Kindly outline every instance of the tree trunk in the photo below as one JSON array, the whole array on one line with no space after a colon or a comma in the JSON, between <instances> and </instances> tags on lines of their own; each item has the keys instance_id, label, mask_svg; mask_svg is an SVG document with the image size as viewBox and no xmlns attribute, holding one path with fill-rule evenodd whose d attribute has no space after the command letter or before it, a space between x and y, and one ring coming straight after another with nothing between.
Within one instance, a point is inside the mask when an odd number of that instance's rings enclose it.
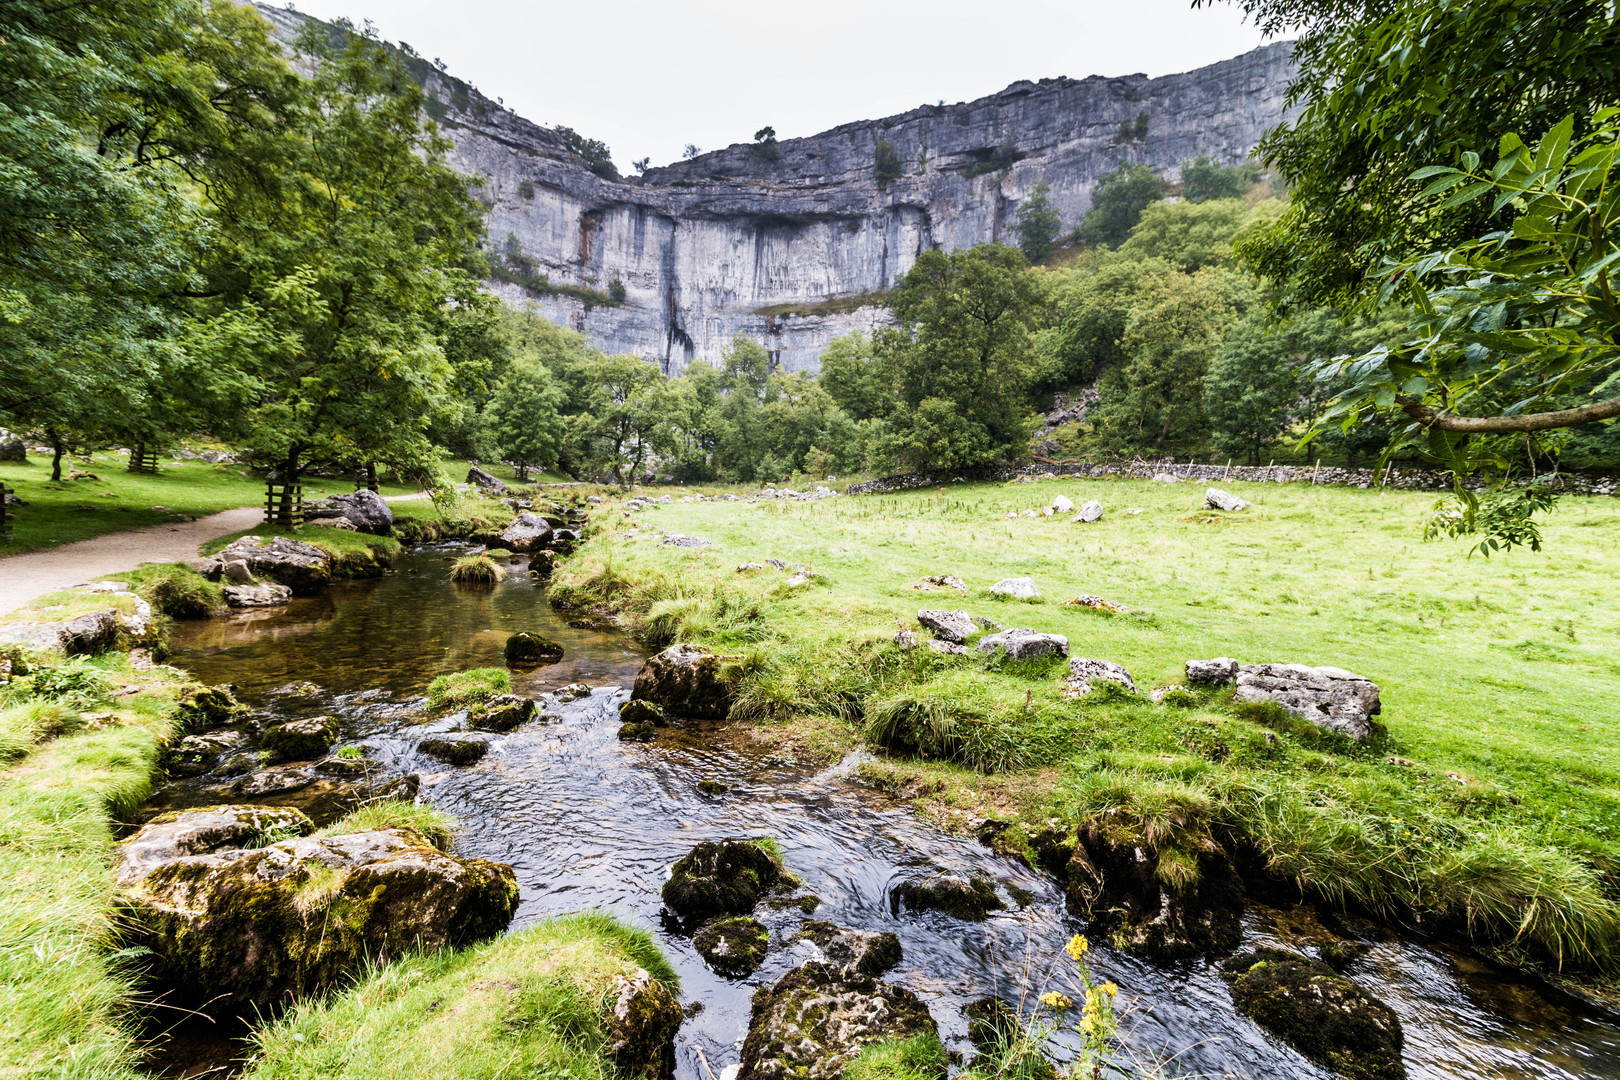
<instances>
[{"instance_id":1,"label":"tree trunk","mask_svg":"<svg viewBox=\"0 0 1620 1080\"><path fill-rule=\"evenodd\" d=\"M365 467L365 482L367 489L374 493L379 492L379 485L376 466L374 462L368 461Z\"/></svg>"},{"instance_id":2,"label":"tree trunk","mask_svg":"<svg viewBox=\"0 0 1620 1080\"><path fill-rule=\"evenodd\" d=\"M293 491L298 482L300 461L300 451L296 447L289 450L287 459L282 471L283 490L278 511L278 524L284 527L292 527Z\"/></svg>"},{"instance_id":3,"label":"tree trunk","mask_svg":"<svg viewBox=\"0 0 1620 1080\"><path fill-rule=\"evenodd\" d=\"M529 466L525 464L520 463L516 465L517 479L522 482L529 482L528 470Z\"/></svg>"},{"instance_id":4,"label":"tree trunk","mask_svg":"<svg viewBox=\"0 0 1620 1080\"><path fill-rule=\"evenodd\" d=\"M64 442L54 432L49 434L53 453L51 481L58 482L62 479L62 470L61 465L65 450Z\"/></svg>"}]
</instances>

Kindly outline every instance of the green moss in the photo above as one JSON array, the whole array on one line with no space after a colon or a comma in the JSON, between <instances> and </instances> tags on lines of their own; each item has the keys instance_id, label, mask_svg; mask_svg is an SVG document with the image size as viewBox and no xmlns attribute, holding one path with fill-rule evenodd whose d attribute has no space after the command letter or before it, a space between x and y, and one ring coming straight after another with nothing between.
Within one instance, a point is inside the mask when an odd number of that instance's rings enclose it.
<instances>
[{"instance_id":1,"label":"green moss","mask_svg":"<svg viewBox=\"0 0 1620 1080\"><path fill-rule=\"evenodd\" d=\"M703 841L674 864L671 876L662 889L663 902L681 918L700 919L721 915L745 915L751 912L763 892L779 881L783 872L780 860L764 843L748 840Z\"/></svg>"},{"instance_id":2,"label":"green moss","mask_svg":"<svg viewBox=\"0 0 1620 1080\"><path fill-rule=\"evenodd\" d=\"M763 925L750 917L719 918L708 922L693 937L694 946L716 973L733 978L740 978L752 973L764 960L769 940L769 933Z\"/></svg>"},{"instance_id":3,"label":"green moss","mask_svg":"<svg viewBox=\"0 0 1620 1080\"><path fill-rule=\"evenodd\" d=\"M1322 963L1280 950L1262 949L1231 959L1222 965L1238 1009L1300 1051L1304 1056L1332 1069L1349 1080L1404 1080L1406 1073L1402 1058L1403 1032L1394 1012Z\"/></svg>"},{"instance_id":4,"label":"green moss","mask_svg":"<svg viewBox=\"0 0 1620 1080\"><path fill-rule=\"evenodd\" d=\"M430 683L427 693L427 703L434 708L457 708L480 702L509 691L511 683L510 673L505 668L477 668L462 672L438 676Z\"/></svg>"}]
</instances>

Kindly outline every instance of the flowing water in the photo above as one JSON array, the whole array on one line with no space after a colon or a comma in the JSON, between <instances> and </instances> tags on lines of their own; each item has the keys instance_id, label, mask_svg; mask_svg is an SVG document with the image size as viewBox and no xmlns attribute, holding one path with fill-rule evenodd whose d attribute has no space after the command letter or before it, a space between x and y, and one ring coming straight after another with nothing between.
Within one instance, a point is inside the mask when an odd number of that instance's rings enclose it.
<instances>
[{"instance_id":1,"label":"flowing water","mask_svg":"<svg viewBox=\"0 0 1620 1080\"><path fill-rule=\"evenodd\" d=\"M991 993L1013 1001L1059 983L1065 941L1085 928L1067 914L1054 882L967 839L943 835L854 781L852 760L820 771L764 752L744 731L716 724L663 729L649 745L618 742L616 710L647 651L621 633L570 625L514 562L509 578L493 587L456 586L445 579L449 558L462 549L416 548L382 580L340 583L323 597L296 601L287 608L176 627L173 662L208 682L233 683L262 719L331 713L341 718L344 743L362 743L383 771L421 775L420 797L462 820L457 853L512 863L522 889L514 930L549 915L600 907L654 931L681 975L684 1001L702 1003L678 1034L679 1078L702 1080L698 1049L716 1072L737 1058L753 991L809 957L809 946L786 944L805 915L761 904L755 915L772 930L772 948L764 967L743 981L710 972L687 939L661 920L659 892L669 866L701 839L770 835L780 840L789 866L822 901L813 917L856 928L897 932L905 960L884 978L912 989L928 1004L951 1048L967 1051L964 1004ZM1371 945L1349 974L1398 1013L1406 1030L1406 1062L1412 1077L1469 1079L1620 1076L1620 1024L1462 956L1340 919L1331 930ZM1173 1059L1173 1073L1236 1078L1330 1077L1235 1012L1225 984L1211 963L1162 969L1098 946L1091 957L1099 974L1120 984L1127 1043L1140 1058ZM534 696L576 681L595 687L587 698L545 705L551 719L493 738L490 754L471 768L452 769L415 751L421 737L457 727L460 716L429 717L419 699L433 676L466 668L499 665L505 637L527 629L561 641L567 652L561 663L514 674L514 691ZM936 869L983 873L1030 899L975 925L932 912L894 914L890 887L903 877ZM1330 934L1310 909L1250 908L1244 943L1308 947ZM225 801L218 777L202 777L162 791L149 809ZM270 798L323 810L309 787ZM703 779L719 779L731 790L717 799L696 792Z\"/></svg>"}]
</instances>

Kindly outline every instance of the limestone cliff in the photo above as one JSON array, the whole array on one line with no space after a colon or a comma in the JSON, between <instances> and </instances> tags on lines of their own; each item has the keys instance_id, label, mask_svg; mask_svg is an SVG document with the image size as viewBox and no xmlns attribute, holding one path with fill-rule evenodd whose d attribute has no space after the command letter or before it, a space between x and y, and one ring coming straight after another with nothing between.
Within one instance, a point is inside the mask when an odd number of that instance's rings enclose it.
<instances>
[{"instance_id":1,"label":"limestone cliff","mask_svg":"<svg viewBox=\"0 0 1620 1080\"><path fill-rule=\"evenodd\" d=\"M560 136L490 101L466 83L413 58L412 69L431 97L430 110L454 143L456 164L482 177L492 247L524 258L526 287L505 280L490 284L507 302L531 304L552 320L585 332L604 351L642 356L672 375L694 359L714 361L737 332L755 337L787 370L814 369L821 350L836 335L882 323L886 311L846 299L889 289L924 249L957 248L1008 237L1019 203L1033 184L1044 178L1069 229L1088 209L1093 181L1125 160L1144 162L1174 180L1180 164L1202 152L1230 164L1243 159L1267 129L1283 119L1291 46L1279 42L1191 72L1151 79L1143 75L1019 82L988 98L848 124L811 137L780 142L774 162L744 143L629 178L599 177ZM880 140L897 150L901 175L880 183L875 168ZM291 34L302 15L260 6L282 35ZM623 302L609 299L623 285Z\"/></svg>"}]
</instances>

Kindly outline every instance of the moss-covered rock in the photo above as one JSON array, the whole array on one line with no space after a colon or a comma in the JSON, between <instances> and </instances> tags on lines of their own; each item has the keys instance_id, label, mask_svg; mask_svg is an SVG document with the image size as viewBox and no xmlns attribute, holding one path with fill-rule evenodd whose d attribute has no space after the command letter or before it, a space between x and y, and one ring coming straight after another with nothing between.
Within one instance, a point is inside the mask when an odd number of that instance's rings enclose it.
<instances>
[{"instance_id":1,"label":"moss-covered rock","mask_svg":"<svg viewBox=\"0 0 1620 1080\"><path fill-rule=\"evenodd\" d=\"M817 961L792 970L770 987L761 989L754 995L738 1080L836 1080L864 1045L886 1039L903 1039L938 1031L925 1005L909 990L870 978L848 975L843 969Z\"/></svg>"},{"instance_id":2,"label":"moss-covered rock","mask_svg":"<svg viewBox=\"0 0 1620 1080\"><path fill-rule=\"evenodd\" d=\"M461 945L497 934L509 924L519 892L512 867L487 861L462 859L440 852L412 829L383 829L338 836L300 836L250 850L227 846L197 854L195 849L233 832L219 827L219 810L182 812L149 826L123 845L120 878L127 892L122 905L132 944L152 950L152 977L173 994L172 1000L223 1012L246 1009L275 1010L292 998L324 990L360 972L366 964L414 949ZM190 829L189 852L154 859L154 844L166 843L178 852L176 835ZM201 829L192 827L198 813L209 815Z\"/></svg>"},{"instance_id":3,"label":"moss-covered rock","mask_svg":"<svg viewBox=\"0 0 1620 1080\"><path fill-rule=\"evenodd\" d=\"M290 588L295 595L304 596L315 594L326 588L333 577L331 555L316 546L283 536L268 538L249 536L237 540L203 563L200 571L211 581L219 581L228 562L242 561L255 578L267 578Z\"/></svg>"},{"instance_id":4,"label":"moss-covered rock","mask_svg":"<svg viewBox=\"0 0 1620 1080\"><path fill-rule=\"evenodd\" d=\"M1406 1072L1402 1058L1403 1030L1394 1012L1324 963L1278 949L1259 949L1231 958L1221 965L1238 1009L1300 1052L1304 1056L1352 1080L1404 1080Z\"/></svg>"},{"instance_id":5,"label":"moss-covered rock","mask_svg":"<svg viewBox=\"0 0 1620 1080\"><path fill-rule=\"evenodd\" d=\"M639 1080L673 1080L676 1061L674 1039L684 1017L678 1002L670 990L645 970L638 970L634 975L618 977L614 987L614 1005L607 1023L607 1056L621 1075Z\"/></svg>"},{"instance_id":6,"label":"moss-covered rock","mask_svg":"<svg viewBox=\"0 0 1620 1080\"><path fill-rule=\"evenodd\" d=\"M821 949L828 962L844 969L850 974L876 978L897 965L903 957L901 943L894 932L874 932L846 929L823 920L807 920L796 938L811 941Z\"/></svg>"},{"instance_id":7,"label":"moss-covered rock","mask_svg":"<svg viewBox=\"0 0 1620 1080\"><path fill-rule=\"evenodd\" d=\"M907 880L896 886L891 895L891 902L897 908L902 905L909 910L938 910L957 918L972 921L982 921L990 911L1004 907L989 879L977 874L967 878L946 874L937 874L926 877Z\"/></svg>"},{"instance_id":8,"label":"moss-covered rock","mask_svg":"<svg viewBox=\"0 0 1620 1080\"><path fill-rule=\"evenodd\" d=\"M655 726L663 726L668 722L663 709L651 702L635 699L631 699L622 703L619 708L619 715L622 722L629 724L651 724Z\"/></svg>"},{"instance_id":9,"label":"moss-covered rock","mask_svg":"<svg viewBox=\"0 0 1620 1080\"><path fill-rule=\"evenodd\" d=\"M645 742L654 740L656 736L656 728L651 722L646 723L624 723L620 726L617 736L619 740L630 742Z\"/></svg>"},{"instance_id":10,"label":"moss-covered rock","mask_svg":"<svg viewBox=\"0 0 1620 1080\"><path fill-rule=\"evenodd\" d=\"M752 911L760 896L783 876L783 867L772 854L754 840L727 840L701 842L674 864L671 877L663 886L662 899L669 910L683 919L696 920L726 915L745 915Z\"/></svg>"},{"instance_id":11,"label":"moss-covered rock","mask_svg":"<svg viewBox=\"0 0 1620 1080\"><path fill-rule=\"evenodd\" d=\"M697 782L696 789L698 793L710 798L717 798L725 794L729 789L724 783L710 778Z\"/></svg>"},{"instance_id":12,"label":"moss-covered rock","mask_svg":"<svg viewBox=\"0 0 1620 1080\"><path fill-rule=\"evenodd\" d=\"M1101 815L1079 826L1065 872L1067 906L1072 913L1088 920L1117 947L1159 962L1228 953L1239 944L1244 903L1242 883L1228 856L1211 838L1195 832L1188 835L1181 846L1156 848L1145 840L1141 824L1122 812Z\"/></svg>"},{"instance_id":13,"label":"moss-covered rock","mask_svg":"<svg viewBox=\"0 0 1620 1080\"><path fill-rule=\"evenodd\" d=\"M744 977L758 968L765 956L770 935L763 925L749 917L732 917L713 920L705 924L693 937L694 947L716 973L733 978Z\"/></svg>"},{"instance_id":14,"label":"moss-covered rock","mask_svg":"<svg viewBox=\"0 0 1620 1080\"><path fill-rule=\"evenodd\" d=\"M119 879L121 883L133 881L166 863L189 856L203 855L221 850L256 848L272 842L312 834L316 826L305 814L295 808L246 805L221 805L161 814L153 818L120 847Z\"/></svg>"},{"instance_id":15,"label":"moss-covered rock","mask_svg":"<svg viewBox=\"0 0 1620 1080\"><path fill-rule=\"evenodd\" d=\"M188 728L194 730L229 723L241 712L243 707L226 687L192 684L182 689L176 704L176 715Z\"/></svg>"},{"instance_id":16,"label":"moss-covered rock","mask_svg":"<svg viewBox=\"0 0 1620 1080\"><path fill-rule=\"evenodd\" d=\"M421 741L417 748L423 753L458 767L472 764L484 757L488 750L488 744L480 739L430 738Z\"/></svg>"},{"instance_id":17,"label":"moss-covered rock","mask_svg":"<svg viewBox=\"0 0 1620 1080\"><path fill-rule=\"evenodd\" d=\"M531 699L511 694L498 694L485 701L471 706L468 713L468 722L473 727L484 731L504 732L512 730L531 718L536 710L535 702Z\"/></svg>"},{"instance_id":18,"label":"moss-covered rock","mask_svg":"<svg viewBox=\"0 0 1620 1080\"><path fill-rule=\"evenodd\" d=\"M339 726L337 717L326 715L285 722L266 729L262 737L263 747L282 760L307 760L322 757L339 739Z\"/></svg>"},{"instance_id":19,"label":"moss-covered rock","mask_svg":"<svg viewBox=\"0 0 1620 1080\"><path fill-rule=\"evenodd\" d=\"M521 632L510 635L505 644L504 655L507 665L531 665L554 662L562 659L564 655L564 648L558 643L542 636L527 632Z\"/></svg>"},{"instance_id":20,"label":"moss-covered rock","mask_svg":"<svg viewBox=\"0 0 1620 1080\"><path fill-rule=\"evenodd\" d=\"M651 657L638 673L633 686L632 699L654 702L674 715L697 718L723 719L728 715L732 699L732 688L722 674L720 657L700 645L676 644Z\"/></svg>"}]
</instances>

